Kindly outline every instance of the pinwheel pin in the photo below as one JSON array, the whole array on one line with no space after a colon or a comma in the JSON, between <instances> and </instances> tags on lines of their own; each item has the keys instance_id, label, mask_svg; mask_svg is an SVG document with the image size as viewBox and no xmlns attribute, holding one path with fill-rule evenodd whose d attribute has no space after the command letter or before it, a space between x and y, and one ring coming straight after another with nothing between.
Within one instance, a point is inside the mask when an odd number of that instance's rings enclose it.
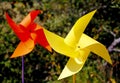
<instances>
[{"instance_id":1,"label":"pinwheel pin","mask_svg":"<svg viewBox=\"0 0 120 83\"><path fill-rule=\"evenodd\" d=\"M58 79L66 78L67 77L75 74L81 70L90 52L92 52L96 54L104 59L111 64L112 64L112 61L111 60L108 52L104 45L100 43L83 33L89 22L92 18L94 14L97 11L95 10L85 15L78 19L76 23L74 25L71 30L65 38L63 38L51 32L46 30L45 28L44 30L45 34L50 45L55 51L62 54L70 57L70 58L62 72Z\"/></svg>"},{"instance_id":2,"label":"pinwheel pin","mask_svg":"<svg viewBox=\"0 0 120 83\"><path fill-rule=\"evenodd\" d=\"M8 23L14 32L20 40L21 40L19 44L12 55L11 58L14 58L19 56L24 56L25 55L32 51L36 43L37 45L37 43L46 49L51 52L52 50L47 40L43 31L43 28L35 23L33 22L36 17L40 12L39 10L33 10L35 11L31 11L23 20L23 21L18 24L15 23L6 12L5 15ZM22 58L22 72L23 74L24 72L24 68L23 63L24 65L24 61L23 57ZM22 83L24 83L24 77L22 73L22 76Z\"/></svg>"}]
</instances>

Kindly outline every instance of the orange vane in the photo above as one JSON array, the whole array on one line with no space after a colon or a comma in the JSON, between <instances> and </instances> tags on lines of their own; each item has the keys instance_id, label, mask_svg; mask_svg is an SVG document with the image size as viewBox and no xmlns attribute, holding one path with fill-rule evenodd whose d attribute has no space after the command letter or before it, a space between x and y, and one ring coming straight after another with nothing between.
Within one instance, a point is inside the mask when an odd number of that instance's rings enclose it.
<instances>
[{"instance_id":1,"label":"orange vane","mask_svg":"<svg viewBox=\"0 0 120 83\"><path fill-rule=\"evenodd\" d=\"M33 22L36 17L41 11L39 10L34 10L30 12L23 20L24 21L22 21L18 24L17 24L12 20L8 14L9 13L5 13L6 19L8 23L14 32L21 41L20 42L14 52L11 57L12 58L25 55L26 54L27 54L32 51L35 45L35 44L39 43L38 44L45 48L49 51L52 52L52 50L47 40L42 27Z\"/></svg>"}]
</instances>

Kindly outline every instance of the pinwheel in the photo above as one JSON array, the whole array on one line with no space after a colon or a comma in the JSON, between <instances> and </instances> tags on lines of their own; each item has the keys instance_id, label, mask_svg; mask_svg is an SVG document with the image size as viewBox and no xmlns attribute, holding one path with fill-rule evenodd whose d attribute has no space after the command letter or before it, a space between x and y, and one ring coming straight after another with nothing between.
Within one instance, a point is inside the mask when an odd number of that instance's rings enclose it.
<instances>
[{"instance_id":1,"label":"pinwheel","mask_svg":"<svg viewBox=\"0 0 120 83\"><path fill-rule=\"evenodd\" d=\"M33 22L35 18L40 12L39 10L33 10L35 11L31 11L23 20L23 21L18 24L15 23L6 12L5 15L8 23L14 32L20 40L21 40L19 44L12 55L11 58L15 58L16 57L25 55L32 51L35 45L35 44L39 43L38 44L45 48L49 51L51 52L52 50L48 42L47 41L47 40L43 31L43 28L39 25L37 25L37 24ZM24 60L22 56L22 58L22 71L24 68L23 64ZM24 78L23 77L23 76L21 77L23 78L22 81L22 83L24 83L23 80ZM24 72L23 70L22 74Z\"/></svg>"},{"instance_id":2,"label":"pinwheel","mask_svg":"<svg viewBox=\"0 0 120 83\"><path fill-rule=\"evenodd\" d=\"M51 32L46 30L45 28L44 31L44 32L49 43L52 48L57 52L67 56L70 57L70 58L58 79L61 79L75 74L80 71L85 63L86 60L90 52L92 52L96 54L104 59L111 64L112 64L112 61L111 60L108 52L104 45L100 43L83 33L89 22L93 16L96 11L96 10L93 11L85 15L78 19L76 23L74 25L71 30L65 38L63 38Z\"/></svg>"},{"instance_id":3,"label":"pinwheel","mask_svg":"<svg viewBox=\"0 0 120 83\"><path fill-rule=\"evenodd\" d=\"M12 56L11 57L11 58L25 55L32 51L36 43L40 44L42 46L50 51L52 51L50 46L48 42L47 41L47 40L43 31L43 28L32 21L36 18L35 17L41 12L38 10L34 11L31 11L24 19L21 23L17 24L11 19L7 13L5 14L6 16L7 21L10 26L17 36L21 41L15 50Z\"/></svg>"}]
</instances>

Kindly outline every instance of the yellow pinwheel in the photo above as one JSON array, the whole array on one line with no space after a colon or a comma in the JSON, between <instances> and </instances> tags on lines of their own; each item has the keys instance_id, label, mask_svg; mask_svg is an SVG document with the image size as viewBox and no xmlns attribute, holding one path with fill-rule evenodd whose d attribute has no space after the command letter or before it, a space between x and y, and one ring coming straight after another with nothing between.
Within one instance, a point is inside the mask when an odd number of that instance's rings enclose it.
<instances>
[{"instance_id":1,"label":"yellow pinwheel","mask_svg":"<svg viewBox=\"0 0 120 83\"><path fill-rule=\"evenodd\" d=\"M59 78L57 79L61 79L75 74L81 70L90 52L92 52L98 55L104 59L111 64L112 64L112 61L111 60L108 52L104 45L103 45L95 40L91 38L85 34L83 33L89 22L93 16L96 11L97 10L95 10L91 12L78 19L78 20L74 25L71 30L65 38L63 38L51 32L46 30L45 28L44 31L44 32L49 43L52 48L57 52L70 57L69 61L68 62L62 72Z\"/></svg>"}]
</instances>

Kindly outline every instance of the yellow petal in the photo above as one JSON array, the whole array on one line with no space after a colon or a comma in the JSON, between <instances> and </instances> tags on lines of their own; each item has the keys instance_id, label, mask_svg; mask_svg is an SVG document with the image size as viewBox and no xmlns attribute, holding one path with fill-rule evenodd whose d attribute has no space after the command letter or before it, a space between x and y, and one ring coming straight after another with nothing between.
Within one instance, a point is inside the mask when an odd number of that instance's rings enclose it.
<instances>
[{"instance_id":1,"label":"yellow petal","mask_svg":"<svg viewBox=\"0 0 120 83\"><path fill-rule=\"evenodd\" d=\"M65 39L65 43L72 47L76 47L76 45L78 42L81 36L88 24L91 19L96 11L96 10L93 11L79 18L78 20L74 25L69 33L66 37Z\"/></svg>"},{"instance_id":2,"label":"yellow petal","mask_svg":"<svg viewBox=\"0 0 120 83\"><path fill-rule=\"evenodd\" d=\"M93 52L94 53L98 55L104 59L111 64L112 64L112 62L109 54L106 48L103 44L100 43L88 36L84 34L82 34L81 38L78 44L79 47L80 45L80 49L86 48Z\"/></svg>"},{"instance_id":3,"label":"yellow petal","mask_svg":"<svg viewBox=\"0 0 120 83\"><path fill-rule=\"evenodd\" d=\"M58 80L65 78L69 76L71 76L79 72L82 68L90 52L89 50L85 49L84 50L80 50L79 52L80 54L79 58L73 58L75 59L71 58L69 60L65 66L65 67L59 77Z\"/></svg>"},{"instance_id":4,"label":"yellow petal","mask_svg":"<svg viewBox=\"0 0 120 83\"><path fill-rule=\"evenodd\" d=\"M112 78L110 79L111 83L116 83L115 79Z\"/></svg>"},{"instance_id":5,"label":"yellow petal","mask_svg":"<svg viewBox=\"0 0 120 83\"><path fill-rule=\"evenodd\" d=\"M52 48L57 52L67 56L75 58L76 57L80 54L79 53L75 51L72 47L69 47L66 43L65 45L64 38L61 37L51 32L46 30L45 28L44 31L44 32L49 43Z\"/></svg>"}]
</instances>

